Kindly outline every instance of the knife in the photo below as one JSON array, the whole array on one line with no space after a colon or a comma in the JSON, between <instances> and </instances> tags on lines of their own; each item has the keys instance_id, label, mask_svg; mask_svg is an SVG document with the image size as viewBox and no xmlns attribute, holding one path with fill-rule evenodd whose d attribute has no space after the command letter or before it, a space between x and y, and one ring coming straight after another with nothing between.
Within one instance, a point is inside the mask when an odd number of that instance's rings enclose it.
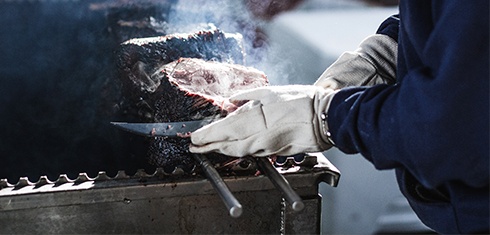
<instances>
[{"instance_id":1,"label":"knife","mask_svg":"<svg viewBox=\"0 0 490 235\"><path fill-rule=\"evenodd\" d=\"M204 119L200 120L177 122L149 123L138 123L116 122L111 122L111 124L121 129L132 133L149 137L165 136L170 137L188 137L190 133L218 119Z\"/></svg>"}]
</instances>

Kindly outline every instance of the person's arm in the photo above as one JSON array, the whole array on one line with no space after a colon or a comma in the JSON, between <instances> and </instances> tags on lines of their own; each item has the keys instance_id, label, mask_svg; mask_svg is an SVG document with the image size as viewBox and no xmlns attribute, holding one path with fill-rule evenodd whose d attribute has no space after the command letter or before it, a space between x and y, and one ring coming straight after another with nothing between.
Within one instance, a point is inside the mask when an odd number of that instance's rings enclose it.
<instances>
[{"instance_id":1,"label":"person's arm","mask_svg":"<svg viewBox=\"0 0 490 235\"><path fill-rule=\"evenodd\" d=\"M426 187L434 188L444 182L456 180L475 187L480 187L488 184L489 148L489 68L488 3L481 5L458 1L446 2L444 6L434 6L433 13L433 25L423 25L416 29L413 26L417 20L423 20L424 12L418 15L412 12L401 12L400 39L397 50L405 56L399 57L398 74L403 74L394 85L377 85L369 88L363 87L341 89L333 98L328 113L328 126L334 142L339 149L346 153L360 153L369 160L379 169L388 169L402 166L407 169Z\"/></svg>"},{"instance_id":2,"label":"person's arm","mask_svg":"<svg viewBox=\"0 0 490 235\"><path fill-rule=\"evenodd\" d=\"M399 22L397 15L390 17L383 22L375 34L369 36L363 40L355 51L348 51L343 53L333 64L329 66L317 80L314 85L337 90L349 86L372 86L378 84L394 84L396 81L397 45Z\"/></svg>"},{"instance_id":3,"label":"person's arm","mask_svg":"<svg viewBox=\"0 0 490 235\"><path fill-rule=\"evenodd\" d=\"M326 119L326 112L331 99L337 91L332 90L351 85L372 85L380 83L395 83L396 51L396 40L390 37L396 36L398 25L397 19L393 17L386 21L376 34L363 41L357 51L346 53L333 65L329 67L315 85L305 86L271 86L254 89L242 92L230 97L231 101L250 101L222 119L200 129L191 134L191 142L190 151L196 153L216 152L231 156L239 157L248 155L257 156L281 155L285 156L299 153L328 150L333 144L330 139ZM396 35L386 36L385 31Z\"/></svg>"}]
</instances>

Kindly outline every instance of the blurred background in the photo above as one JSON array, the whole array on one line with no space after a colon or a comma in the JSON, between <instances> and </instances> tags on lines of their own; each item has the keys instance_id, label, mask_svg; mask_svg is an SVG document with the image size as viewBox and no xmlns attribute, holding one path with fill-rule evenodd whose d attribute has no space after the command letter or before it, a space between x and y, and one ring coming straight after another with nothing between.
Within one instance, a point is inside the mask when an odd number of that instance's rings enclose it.
<instances>
[{"instance_id":1,"label":"blurred background","mask_svg":"<svg viewBox=\"0 0 490 235\"><path fill-rule=\"evenodd\" d=\"M383 0L362 1L358 0L247 0L238 1L218 0L118 1L86 0L8 0L0 2L0 98L0 178L7 178L12 184L25 175L34 182L43 174L54 180L62 173L75 178L81 171L93 176L102 170L113 176L119 170L125 170L130 174L138 169L153 169L147 162L141 149L131 149L119 140L125 136L107 124L117 116L118 87L116 82L115 51L120 43L133 37L145 37L175 33L188 33L203 28L202 24L212 23L225 32L243 34L247 66L252 66L266 72L272 85L299 84L312 84L325 69L339 57L342 52L355 49L362 39L375 32L380 23L389 16L397 13L397 1ZM342 172L339 186L334 188L322 183L319 188L323 196L322 221L322 233L329 234L418 233L430 232L416 217L399 191L393 171L378 171L360 155L346 155L333 148L323 154Z\"/></svg>"}]
</instances>

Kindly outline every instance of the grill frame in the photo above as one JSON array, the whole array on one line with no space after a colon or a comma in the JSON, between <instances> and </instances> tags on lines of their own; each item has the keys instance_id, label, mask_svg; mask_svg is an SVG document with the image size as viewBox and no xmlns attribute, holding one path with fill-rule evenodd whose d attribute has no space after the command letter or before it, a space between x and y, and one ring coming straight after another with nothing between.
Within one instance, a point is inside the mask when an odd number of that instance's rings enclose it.
<instances>
[{"instance_id":1,"label":"grill frame","mask_svg":"<svg viewBox=\"0 0 490 235\"><path fill-rule=\"evenodd\" d=\"M0 189L0 233L179 233L265 233L300 234L309 233L318 234L320 230L321 206L321 196L318 192L318 183L323 182L336 187L341 173L321 153L314 156L310 156L318 159L317 164L311 167L303 166L295 166L288 169L278 168L292 187L303 200L305 207L302 211L296 212L284 200L280 193L266 176L230 176L222 178L243 206L243 215L238 218L231 218L222 201L208 181L200 175L184 178L163 176L156 174L144 176L141 172L133 176L111 178L106 176L93 179L81 177L74 181L62 183L48 182L42 185L30 184L8 186Z\"/></svg>"}]
</instances>

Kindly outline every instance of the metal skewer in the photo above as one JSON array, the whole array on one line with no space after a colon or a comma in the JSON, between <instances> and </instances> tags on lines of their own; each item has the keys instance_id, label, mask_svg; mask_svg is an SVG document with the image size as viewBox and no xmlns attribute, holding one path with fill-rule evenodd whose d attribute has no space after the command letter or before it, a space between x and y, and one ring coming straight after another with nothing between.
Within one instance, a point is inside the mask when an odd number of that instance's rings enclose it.
<instances>
[{"instance_id":1,"label":"metal skewer","mask_svg":"<svg viewBox=\"0 0 490 235\"><path fill-rule=\"evenodd\" d=\"M259 157L255 159L257 159L257 163L260 168L263 172L271 181L282 193L285 199L290 203L293 210L296 211L300 211L304 208L304 204L302 200L298 194L293 190L289 183L272 165L268 158L263 157Z\"/></svg>"},{"instance_id":2,"label":"metal skewer","mask_svg":"<svg viewBox=\"0 0 490 235\"><path fill-rule=\"evenodd\" d=\"M229 211L230 215L235 218L239 217L243 212L241 203L236 199L227 186L216 170L205 156L197 154L193 154L194 158L199 164L203 170L207 178L218 193L222 199L226 206Z\"/></svg>"}]
</instances>

